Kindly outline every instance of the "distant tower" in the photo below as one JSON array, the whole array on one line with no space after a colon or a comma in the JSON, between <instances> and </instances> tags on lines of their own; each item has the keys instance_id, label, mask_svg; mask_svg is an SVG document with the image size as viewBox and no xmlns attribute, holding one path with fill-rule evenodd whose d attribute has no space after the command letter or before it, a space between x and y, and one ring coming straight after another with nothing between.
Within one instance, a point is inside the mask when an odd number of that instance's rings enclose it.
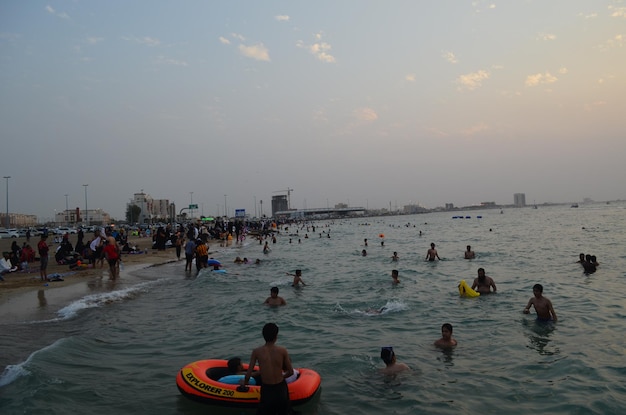
<instances>
[{"instance_id":1,"label":"distant tower","mask_svg":"<svg viewBox=\"0 0 626 415\"><path fill-rule=\"evenodd\" d=\"M525 197L525 193L515 193L514 196L514 205L517 207L522 207L526 206Z\"/></svg>"},{"instance_id":2,"label":"distant tower","mask_svg":"<svg viewBox=\"0 0 626 415\"><path fill-rule=\"evenodd\" d=\"M278 195L276 196L272 196L272 216L275 216L275 213L281 211L285 211L289 210L288 204L288 200L287 195Z\"/></svg>"}]
</instances>

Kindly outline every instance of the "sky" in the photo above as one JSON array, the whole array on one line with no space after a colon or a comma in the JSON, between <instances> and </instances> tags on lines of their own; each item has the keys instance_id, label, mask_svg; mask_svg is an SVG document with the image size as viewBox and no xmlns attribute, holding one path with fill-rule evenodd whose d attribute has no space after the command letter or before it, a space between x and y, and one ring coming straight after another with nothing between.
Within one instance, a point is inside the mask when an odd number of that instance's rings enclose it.
<instances>
[{"instance_id":1,"label":"sky","mask_svg":"<svg viewBox=\"0 0 626 415\"><path fill-rule=\"evenodd\" d=\"M89 210L97 207L122 220L129 200L142 190L156 199L169 199L179 210L193 202L207 216L244 208L248 214L270 213L271 197L289 192L291 208L321 208L341 203L375 209L417 204L431 209L449 203L462 207L488 201L512 205L514 193L525 193L527 203L570 203L587 197L600 201L626 198L626 0L422 1L418 0L266 1L120 1L36 1L5 0L0 3L0 133L4 192L8 183L9 212L37 215L40 221L50 220L58 210L85 206L85 188Z\"/></svg>"}]
</instances>

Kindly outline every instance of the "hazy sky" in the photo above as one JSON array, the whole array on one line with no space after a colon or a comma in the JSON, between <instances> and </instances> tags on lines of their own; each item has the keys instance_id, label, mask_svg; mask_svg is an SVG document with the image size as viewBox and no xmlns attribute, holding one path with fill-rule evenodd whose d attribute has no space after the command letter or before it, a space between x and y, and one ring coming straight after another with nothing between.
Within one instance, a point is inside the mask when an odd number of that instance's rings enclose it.
<instances>
[{"instance_id":1,"label":"hazy sky","mask_svg":"<svg viewBox=\"0 0 626 415\"><path fill-rule=\"evenodd\" d=\"M524 192L528 203L581 201L584 196L603 201L626 197L626 1L609 0L421 1L417 0L265 1L36 1L3 0L0 4L0 131L2 138L0 174L9 178L9 210L48 219L66 206L84 208L84 184L88 184L88 208L102 208L114 217L123 218L127 201L142 189L155 198L172 200L179 209L194 201L206 215L223 214L225 198L231 215L235 207L253 214L261 199L264 213L269 213L271 197L290 187L292 208L316 208L343 202L372 209L416 203L432 208L449 202L459 206L489 201L512 204L514 192ZM3 196L0 211L7 210Z\"/></svg>"}]
</instances>

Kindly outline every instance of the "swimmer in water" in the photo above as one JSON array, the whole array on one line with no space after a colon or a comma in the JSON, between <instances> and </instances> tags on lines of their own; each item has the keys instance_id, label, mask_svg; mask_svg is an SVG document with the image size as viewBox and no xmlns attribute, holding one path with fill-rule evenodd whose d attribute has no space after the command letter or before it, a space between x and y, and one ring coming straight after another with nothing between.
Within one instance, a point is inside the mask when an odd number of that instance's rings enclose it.
<instances>
[{"instance_id":1,"label":"swimmer in water","mask_svg":"<svg viewBox=\"0 0 626 415\"><path fill-rule=\"evenodd\" d=\"M381 352L380 356L387 367L380 369L380 372L385 375L394 375L401 372L406 371L410 371L409 366L403 363L398 363L392 346L386 346L381 348Z\"/></svg>"},{"instance_id":2,"label":"swimmer in water","mask_svg":"<svg viewBox=\"0 0 626 415\"><path fill-rule=\"evenodd\" d=\"M457 341L452 336L453 329L451 324L447 323L444 323L441 328L442 337L438 340L434 342L434 346L442 348L447 348L452 347L457 345Z\"/></svg>"}]
</instances>

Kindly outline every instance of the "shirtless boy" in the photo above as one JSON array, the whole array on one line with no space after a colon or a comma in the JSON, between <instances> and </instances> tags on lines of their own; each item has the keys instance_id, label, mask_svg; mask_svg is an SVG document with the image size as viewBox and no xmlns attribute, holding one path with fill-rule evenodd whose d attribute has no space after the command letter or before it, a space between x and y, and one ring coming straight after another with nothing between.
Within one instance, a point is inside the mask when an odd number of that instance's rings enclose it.
<instances>
[{"instance_id":1,"label":"shirtless boy","mask_svg":"<svg viewBox=\"0 0 626 415\"><path fill-rule=\"evenodd\" d=\"M411 370L406 364L397 362L395 354L392 346L385 346L387 347L382 347L380 356L386 365L387 366L379 371L385 375L394 375L403 371Z\"/></svg>"},{"instance_id":2,"label":"shirtless boy","mask_svg":"<svg viewBox=\"0 0 626 415\"><path fill-rule=\"evenodd\" d=\"M263 328L262 333L265 341L265 345L255 348L251 354L249 366L243 381L244 388L248 383L252 375L254 366L258 363L262 380L263 380L260 393L260 401L256 414L288 414L290 408L288 387L285 379L293 375L293 370L288 352L286 348L276 345L277 337L279 329L277 325L273 323L267 323Z\"/></svg>"},{"instance_id":3,"label":"shirtless boy","mask_svg":"<svg viewBox=\"0 0 626 415\"><path fill-rule=\"evenodd\" d=\"M452 325L448 323L444 323L441 328L442 337L438 340L434 342L434 346L442 348L447 348L452 347L457 345L456 339L452 338L452 334L453 330Z\"/></svg>"},{"instance_id":4,"label":"shirtless boy","mask_svg":"<svg viewBox=\"0 0 626 415\"><path fill-rule=\"evenodd\" d=\"M291 276L295 277L293 279L292 285L293 287L297 287L300 283L304 286L306 286L306 285L302 279L301 277L302 273L299 269L295 271L295 274L287 273L285 274Z\"/></svg>"},{"instance_id":5,"label":"shirtless boy","mask_svg":"<svg viewBox=\"0 0 626 415\"><path fill-rule=\"evenodd\" d=\"M469 245L467 245L466 250L464 256L465 259L473 259L475 258L475 254L474 251L471 250L471 246Z\"/></svg>"},{"instance_id":6,"label":"shirtless boy","mask_svg":"<svg viewBox=\"0 0 626 415\"><path fill-rule=\"evenodd\" d=\"M435 261L435 259L439 259L440 261L440 257L439 257L436 249L435 248L435 244L433 243L430 244L431 248L427 251L427 254L425 260L431 261Z\"/></svg>"},{"instance_id":7,"label":"shirtless boy","mask_svg":"<svg viewBox=\"0 0 626 415\"><path fill-rule=\"evenodd\" d=\"M492 293L491 288L493 288L493 293L496 293L497 289L494 280L490 277L485 275L485 270L482 268L478 268L478 277L474 279L474 281L471 288L475 290L481 294L488 294Z\"/></svg>"},{"instance_id":8,"label":"shirtless boy","mask_svg":"<svg viewBox=\"0 0 626 415\"><path fill-rule=\"evenodd\" d=\"M533 287L533 291L534 297L530 298L528 303L524 310L524 314L530 314L530 307L533 305L537 314L537 320L543 322L552 321L557 322L557 316L553 308L551 301L547 298L542 296L543 290L543 286L540 284L535 284Z\"/></svg>"},{"instance_id":9,"label":"shirtless boy","mask_svg":"<svg viewBox=\"0 0 626 415\"><path fill-rule=\"evenodd\" d=\"M271 306L279 306L286 305L286 301L281 297L277 295L279 291L278 287L272 287L270 293L270 297L269 297L265 300L264 304Z\"/></svg>"},{"instance_id":10,"label":"shirtless boy","mask_svg":"<svg viewBox=\"0 0 626 415\"><path fill-rule=\"evenodd\" d=\"M394 285L400 283L399 278L399 271L397 270L392 270L391 276L392 278L392 282Z\"/></svg>"}]
</instances>

